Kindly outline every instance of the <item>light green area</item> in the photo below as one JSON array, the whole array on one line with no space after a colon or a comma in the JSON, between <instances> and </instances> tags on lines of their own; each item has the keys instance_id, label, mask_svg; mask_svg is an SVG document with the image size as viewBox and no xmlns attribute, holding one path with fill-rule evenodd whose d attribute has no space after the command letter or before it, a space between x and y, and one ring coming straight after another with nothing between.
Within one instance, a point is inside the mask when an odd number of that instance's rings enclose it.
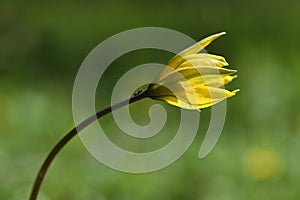
<instances>
[{"instance_id":1,"label":"light green area","mask_svg":"<svg viewBox=\"0 0 300 200\"><path fill-rule=\"evenodd\" d=\"M71 104L73 82L80 64L91 49L111 35L136 27L153 26L170 28L184 33L197 40L214 33L225 31L229 33L210 46L207 51L226 56L231 68L238 69L239 78L229 85L229 89L240 88L241 92L235 97L228 100L227 120L221 138L211 154L200 161L197 155L207 124L210 109L204 110L201 114L202 123L197 138L189 150L179 160L169 167L153 173L139 175L120 173L104 166L89 155L78 138L74 139L57 158L51 167L41 190L40 199L100 199L117 200L148 199L177 200L188 199L219 200L300 199L300 173L300 110L298 105L300 77L299 44L300 28L299 24L300 12L300 1L205 1L177 1L113 1L109 3L95 1L1 1L0 6L0 199L22 200L27 198L37 171L46 155L52 147L73 125ZM121 58L115 62L102 81L97 94L97 109L108 105L111 89L119 76L135 65L150 62L158 62L165 63L170 57L169 53L153 50L134 52ZM147 110L144 106L152 104L150 100L132 105L132 116L139 124L145 124L149 121ZM112 131L112 138L121 145L123 140L118 138L118 131L110 115L99 122L106 124L105 128ZM178 109L162 103L172 115L167 119L172 122L178 120ZM159 146L173 137L171 132L178 127L171 128L159 134L169 135L153 146ZM151 149L151 145L144 148Z\"/></svg>"}]
</instances>

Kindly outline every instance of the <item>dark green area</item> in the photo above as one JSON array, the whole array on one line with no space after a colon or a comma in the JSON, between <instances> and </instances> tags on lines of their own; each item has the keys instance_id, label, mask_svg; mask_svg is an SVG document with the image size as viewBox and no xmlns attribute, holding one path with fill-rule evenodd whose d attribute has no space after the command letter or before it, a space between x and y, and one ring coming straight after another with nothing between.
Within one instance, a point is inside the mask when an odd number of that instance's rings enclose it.
<instances>
[{"instance_id":1,"label":"dark green area","mask_svg":"<svg viewBox=\"0 0 300 200\"><path fill-rule=\"evenodd\" d=\"M226 123L220 139L211 153L204 159L198 160L198 152L206 130L210 109L203 110L201 114L202 123L197 137L189 150L174 164L160 171L141 175L121 173L104 166L90 156L77 137L65 148L52 165L41 190L40 199L107 199L112 200L123 199L161 199L165 200L200 199L209 200L246 199L300 199L300 173L300 112L298 104L300 78L299 44L300 28L299 24L300 12L300 1L240 1L236 0L224 1L74 1L9 1L1 0L0 5L0 178L0 199L27 199L37 171L46 155L55 143L74 125L72 115L72 88L77 71L86 55L98 44L110 36L129 29L150 26L170 28L191 36L196 40L217 32L226 31L226 35L207 48L209 52L224 55L230 64L230 68L238 69L239 78L229 85L229 89L240 88L241 92L235 97L226 101L228 106ZM103 78L97 92L97 109L109 105L112 86L122 74L136 65L151 62L165 63L172 55L165 52L150 50L132 52L117 60ZM145 143L137 144L138 140L127 140L109 115L99 122L105 125L106 132L112 131L110 138L122 147L140 151L151 150L162 146L174 136L172 122L178 120L180 112L177 108L161 103L169 112L167 127L153 141L152 146ZM144 100L131 106L131 115L140 125L149 123L148 108L153 104L152 100ZM268 176L263 176L265 170Z\"/></svg>"}]
</instances>

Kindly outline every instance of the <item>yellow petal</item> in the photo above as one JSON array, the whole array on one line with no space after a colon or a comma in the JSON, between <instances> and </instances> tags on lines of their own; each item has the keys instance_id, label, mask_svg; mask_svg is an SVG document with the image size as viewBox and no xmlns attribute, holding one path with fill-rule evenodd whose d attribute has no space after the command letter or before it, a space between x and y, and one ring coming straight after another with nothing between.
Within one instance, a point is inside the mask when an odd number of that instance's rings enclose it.
<instances>
[{"instance_id":1,"label":"yellow petal","mask_svg":"<svg viewBox=\"0 0 300 200\"><path fill-rule=\"evenodd\" d=\"M184 61L185 61L185 59L184 57L191 54L195 54L201 51L213 41L219 37L227 33L224 32L220 32L222 33L215 34L203 39L199 42L188 48L184 50L170 59L170 60L167 64L168 67L167 67L161 71L161 72L157 77L155 80L157 81L164 77L165 77L166 73L167 75L170 71L169 67L176 69L177 66ZM224 57L223 59L225 60Z\"/></svg>"},{"instance_id":2,"label":"yellow petal","mask_svg":"<svg viewBox=\"0 0 300 200\"><path fill-rule=\"evenodd\" d=\"M228 66L228 64L226 60L223 56L215 55L216 54L202 53L197 54L200 55L204 55L210 57L211 59L219 61L220 62L225 64L222 66Z\"/></svg>"},{"instance_id":3,"label":"yellow petal","mask_svg":"<svg viewBox=\"0 0 300 200\"><path fill-rule=\"evenodd\" d=\"M185 93L186 91L187 100L190 104L197 105L201 108L208 107L217 103L227 98L231 97L235 95L237 91L235 91L231 92L225 89L207 86L201 85L192 86L192 88L189 84L187 87L185 85ZM195 97L196 94L196 99Z\"/></svg>"},{"instance_id":4,"label":"yellow petal","mask_svg":"<svg viewBox=\"0 0 300 200\"><path fill-rule=\"evenodd\" d=\"M168 88L162 85L156 84L152 84L152 87L149 87L148 92L148 96L153 99L164 101L170 104L186 109L195 110L199 110L203 108L209 107L227 98L234 96L239 90L230 91L220 88L210 87L203 85L192 85L185 81L184 84L174 84L170 86L172 88Z\"/></svg>"},{"instance_id":5,"label":"yellow petal","mask_svg":"<svg viewBox=\"0 0 300 200\"><path fill-rule=\"evenodd\" d=\"M159 100L163 101L175 106L186 109L192 110L196 110L200 111L200 109L206 108L214 105L222 101L227 98L234 96L239 90L235 90L231 92L223 89L218 88L216 89L222 90L221 93L222 98L211 98L198 95L195 96L194 92L191 96L189 96L185 99L179 96L166 95L154 97L151 97L152 99ZM197 99L196 101L193 99Z\"/></svg>"},{"instance_id":6,"label":"yellow petal","mask_svg":"<svg viewBox=\"0 0 300 200\"><path fill-rule=\"evenodd\" d=\"M212 75L198 76L192 78L187 81L192 85L196 85L200 84L213 87L222 87L229 83L238 76L236 74L235 76L225 75L221 76L217 74L216 75Z\"/></svg>"},{"instance_id":7,"label":"yellow petal","mask_svg":"<svg viewBox=\"0 0 300 200\"><path fill-rule=\"evenodd\" d=\"M177 70L174 71L158 82L165 83L163 84L167 87L171 84L175 82L194 81L198 83L203 83L208 82L213 80L213 79L222 81L222 77L225 77L231 74L236 73L236 70L233 70L224 68L208 66L203 66L199 67L188 67Z\"/></svg>"},{"instance_id":8,"label":"yellow petal","mask_svg":"<svg viewBox=\"0 0 300 200\"><path fill-rule=\"evenodd\" d=\"M172 69L179 69L184 67L199 66L211 66L222 67L227 66L229 65L225 59L224 57L206 53L200 53L198 54L191 54L184 57L177 63L176 64L172 63L169 64L170 70L168 71L172 71Z\"/></svg>"},{"instance_id":9,"label":"yellow petal","mask_svg":"<svg viewBox=\"0 0 300 200\"><path fill-rule=\"evenodd\" d=\"M168 65L172 67L174 64L175 66L178 61L182 60L183 57L188 55L191 54L195 54L199 52L205 48L207 46L213 41L223 35L227 33L224 32L223 32L209 36L205 38L188 48L184 50L177 55L172 58L168 63Z\"/></svg>"},{"instance_id":10,"label":"yellow petal","mask_svg":"<svg viewBox=\"0 0 300 200\"><path fill-rule=\"evenodd\" d=\"M223 78L223 81L224 85L228 84L229 83L234 79L238 77L238 75L233 75L235 76L227 76Z\"/></svg>"},{"instance_id":11,"label":"yellow petal","mask_svg":"<svg viewBox=\"0 0 300 200\"><path fill-rule=\"evenodd\" d=\"M173 105L180 107L178 104L179 104L185 108L187 109L192 105L188 100L187 94L184 87L180 84L178 82L174 83L174 84L166 86L159 84L154 84L154 83L149 85L147 93L149 97L153 99L165 101Z\"/></svg>"},{"instance_id":12,"label":"yellow petal","mask_svg":"<svg viewBox=\"0 0 300 200\"><path fill-rule=\"evenodd\" d=\"M213 41L220 37L221 36L227 34L224 32L220 32L222 33L218 33L207 37L203 39L194 45L179 53L179 55L184 56L189 54L196 53L200 52L202 50L207 46Z\"/></svg>"},{"instance_id":13,"label":"yellow petal","mask_svg":"<svg viewBox=\"0 0 300 200\"><path fill-rule=\"evenodd\" d=\"M178 69L186 67L201 66L210 66L221 67L228 66L228 64L224 58L222 59L224 60L215 59L211 57L213 55L207 54L192 54L187 56L186 56L182 63L177 66L176 69Z\"/></svg>"},{"instance_id":14,"label":"yellow petal","mask_svg":"<svg viewBox=\"0 0 300 200\"><path fill-rule=\"evenodd\" d=\"M196 110L200 111L197 105L192 105L177 98L173 96L163 96L155 100L160 100L168 103L174 106L176 106L180 108L191 110Z\"/></svg>"}]
</instances>

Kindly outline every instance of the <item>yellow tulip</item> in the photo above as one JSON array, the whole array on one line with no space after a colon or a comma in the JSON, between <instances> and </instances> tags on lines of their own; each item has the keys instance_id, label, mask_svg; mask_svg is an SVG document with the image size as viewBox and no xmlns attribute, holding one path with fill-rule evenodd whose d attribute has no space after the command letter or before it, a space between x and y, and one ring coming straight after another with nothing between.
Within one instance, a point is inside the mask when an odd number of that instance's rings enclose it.
<instances>
[{"instance_id":1,"label":"yellow tulip","mask_svg":"<svg viewBox=\"0 0 300 200\"><path fill-rule=\"evenodd\" d=\"M238 75L232 75L238 71L224 68L224 67L228 65L224 57L202 52L202 50L217 38L225 34L225 32L213 35L204 39L192 46L181 52L170 60L167 65L156 78L148 87L147 92L147 96L153 99L160 100L181 108L193 110L199 110L203 108L209 107L227 98L234 96L239 90L229 91L223 88L223 86L231 82Z\"/></svg>"}]
</instances>

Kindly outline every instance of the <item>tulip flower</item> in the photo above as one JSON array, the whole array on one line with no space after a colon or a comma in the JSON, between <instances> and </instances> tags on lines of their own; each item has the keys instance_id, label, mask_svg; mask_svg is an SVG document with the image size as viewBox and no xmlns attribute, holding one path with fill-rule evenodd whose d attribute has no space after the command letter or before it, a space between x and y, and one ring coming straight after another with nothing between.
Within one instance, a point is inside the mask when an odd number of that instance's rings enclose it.
<instances>
[{"instance_id":1,"label":"tulip flower","mask_svg":"<svg viewBox=\"0 0 300 200\"><path fill-rule=\"evenodd\" d=\"M232 74L236 73L236 70L234 70L223 68L228 65L224 57L201 52L205 47L209 45L212 41L225 34L224 32L207 37L204 39L187 49L177 55L169 61L166 67L149 86L147 90L147 96L153 99L160 100L181 108L193 110L199 110L203 108L209 107L227 98L234 96L239 90L229 91L221 87L233 81L232 80L238 76Z\"/></svg>"}]
</instances>

